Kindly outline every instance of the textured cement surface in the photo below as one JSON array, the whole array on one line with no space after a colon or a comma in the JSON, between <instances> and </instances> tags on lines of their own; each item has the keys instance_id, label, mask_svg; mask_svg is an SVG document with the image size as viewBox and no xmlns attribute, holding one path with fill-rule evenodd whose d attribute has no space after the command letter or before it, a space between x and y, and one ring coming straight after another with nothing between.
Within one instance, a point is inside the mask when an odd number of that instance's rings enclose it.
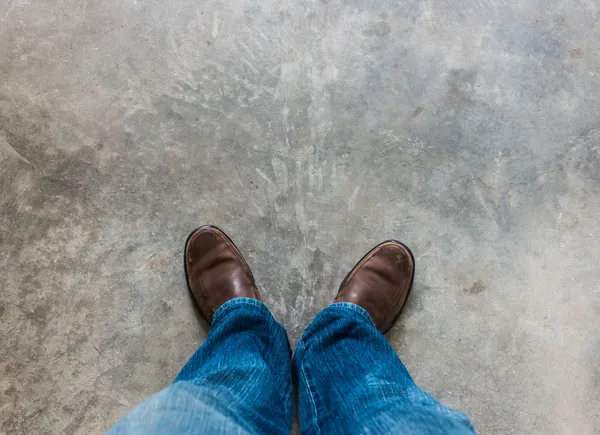
<instances>
[{"instance_id":1,"label":"textured cement surface","mask_svg":"<svg viewBox=\"0 0 600 435\"><path fill-rule=\"evenodd\" d=\"M417 262L416 284L405 314L388 337L418 382L443 401L468 413L482 433L600 434L600 231L600 6L596 0L400 0L348 1L228 0L200 2L189 0L3 0L0 9L0 433L99 433L148 395L167 385L206 335L206 326L195 316L184 282L181 251L187 234L197 225L213 222L228 231L252 265L268 305L288 330L294 343L313 316L331 301L343 276L368 248L385 238L399 238L413 249Z\"/></svg>"}]
</instances>

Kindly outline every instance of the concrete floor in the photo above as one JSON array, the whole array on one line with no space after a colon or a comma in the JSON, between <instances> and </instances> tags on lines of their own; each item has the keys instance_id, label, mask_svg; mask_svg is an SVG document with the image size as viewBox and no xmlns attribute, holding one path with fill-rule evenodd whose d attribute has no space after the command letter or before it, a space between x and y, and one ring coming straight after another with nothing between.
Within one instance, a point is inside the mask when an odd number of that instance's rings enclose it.
<instances>
[{"instance_id":1,"label":"concrete floor","mask_svg":"<svg viewBox=\"0 0 600 435\"><path fill-rule=\"evenodd\" d=\"M0 308L0 433L99 433L147 396L167 385L206 335L206 327L194 313L183 278L182 249L187 234L197 225L214 222L230 233L252 265L268 306L288 329L293 344L316 313L331 301L342 278L367 249L383 239L398 238L413 248L417 263L416 283L407 310L388 337L419 384L444 402L469 414L481 433L600 434L600 228L600 4L594 0L377 0L373 1L129 0L4 0L0 5Z\"/></svg>"}]
</instances>

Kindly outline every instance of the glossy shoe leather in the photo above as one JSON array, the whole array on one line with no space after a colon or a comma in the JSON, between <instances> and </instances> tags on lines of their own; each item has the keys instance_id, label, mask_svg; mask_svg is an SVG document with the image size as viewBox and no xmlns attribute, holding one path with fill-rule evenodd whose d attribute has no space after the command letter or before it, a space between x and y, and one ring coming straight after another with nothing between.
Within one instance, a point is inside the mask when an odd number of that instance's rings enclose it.
<instances>
[{"instance_id":1,"label":"glossy shoe leather","mask_svg":"<svg viewBox=\"0 0 600 435\"><path fill-rule=\"evenodd\" d=\"M414 258L409 248L397 241L391 240L380 244L366 254L345 278L341 285L335 301L353 303L362 307L369 313L379 331L385 334L395 323L408 297L413 283L415 266Z\"/></svg>"},{"instance_id":2,"label":"glossy shoe leather","mask_svg":"<svg viewBox=\"0 0 600 435\"><path fill-rule=\"evenodd\" d=\"M185 267L187 283L201 314L208 323L212 323L215 311L224 303L234 298L245 297L261 300L252 272L242 255L230 238L221 230L213 226L207 225L197 229L190 234L185 245Z\"/></svg>"}]
</instances>

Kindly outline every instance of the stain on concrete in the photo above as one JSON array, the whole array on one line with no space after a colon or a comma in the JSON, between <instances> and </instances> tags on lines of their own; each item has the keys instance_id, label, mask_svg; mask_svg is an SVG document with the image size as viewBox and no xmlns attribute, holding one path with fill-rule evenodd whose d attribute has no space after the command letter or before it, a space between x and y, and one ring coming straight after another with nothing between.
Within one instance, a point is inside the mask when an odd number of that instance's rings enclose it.
<instances>
[{"instance_id":1,"label":"stain on concrete","mask_svg":"<svg viewBox=\"0 0 600 435\"><path fill-rule=\"evenodd\" d=\"M574 48L570 50L569 49L570 58L573 59L581 59L585 57L581 48Z\"/></svg>"},{"instance_id":2,"label":"stain on concrete","mask_svg":"<svg viewBox=\"0 0 600 435\"><path fill-rule=\"evenodd\" d=\"M464 291L465 293L474 294L479 294L487 290L486 286L485 286L481 280L476 280L469 288L465 288Z\"/></svg>"},{"instance_id":3,"label":"stain on concrete","mask_svg":"<svg viewBox=\"0 0 600 435\"><path fill-rule=\"evenodd\" d=\"M378 22L370 26L362 32L366 36L385 36L389 34L391 30L391 27L389 23L385 21L378 21Z\"/></svg>"},{"instance_id":4,"label":"stain on concrete","mask_svg":"<svg viewBox=\"0 0 600 435\"><path fill-rule=\"evenodd\" d=\"M423 107L419 106L414 110L414 111L412 115L413 118L416 118L422 114L425 110Z\"/></svg>"}]
</instances>

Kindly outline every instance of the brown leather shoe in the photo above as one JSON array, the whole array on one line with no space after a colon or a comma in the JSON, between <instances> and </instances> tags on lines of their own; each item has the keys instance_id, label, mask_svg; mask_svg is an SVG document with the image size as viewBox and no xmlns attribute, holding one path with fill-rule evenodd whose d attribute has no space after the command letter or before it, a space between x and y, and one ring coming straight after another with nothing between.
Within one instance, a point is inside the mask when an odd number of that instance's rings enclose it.
<instances>
[{"instance_id":1,"label":"brown leather shoe","mask_svg":"<svg viewBox=\"0 0 600 435\"><path fill-rule=\"evenodd\" d=\"M415 262L412 254L408 247L395 240L389 240L380 244L367 253L357 264L342 282L335 302L351 302L364 308L370 315L379 331L385 334L396 322L411 290L414 277Z\"/></svg>"},{"instance_id":2,"label":"brown leather shoe","mask_svg":"<svg viewBox=\"0 0 600 435\"><path fill-rule=\"evenodd\" d=\"M208 224L195 230L189 235L185 245L185 256L184 263L187 281L190 290L204 319L210 324L212 322L215 311L224 303L234 298L245 297L261 300L253 275L243 256L228 236L221 230Z\"/></svg>"}]
</instances>

